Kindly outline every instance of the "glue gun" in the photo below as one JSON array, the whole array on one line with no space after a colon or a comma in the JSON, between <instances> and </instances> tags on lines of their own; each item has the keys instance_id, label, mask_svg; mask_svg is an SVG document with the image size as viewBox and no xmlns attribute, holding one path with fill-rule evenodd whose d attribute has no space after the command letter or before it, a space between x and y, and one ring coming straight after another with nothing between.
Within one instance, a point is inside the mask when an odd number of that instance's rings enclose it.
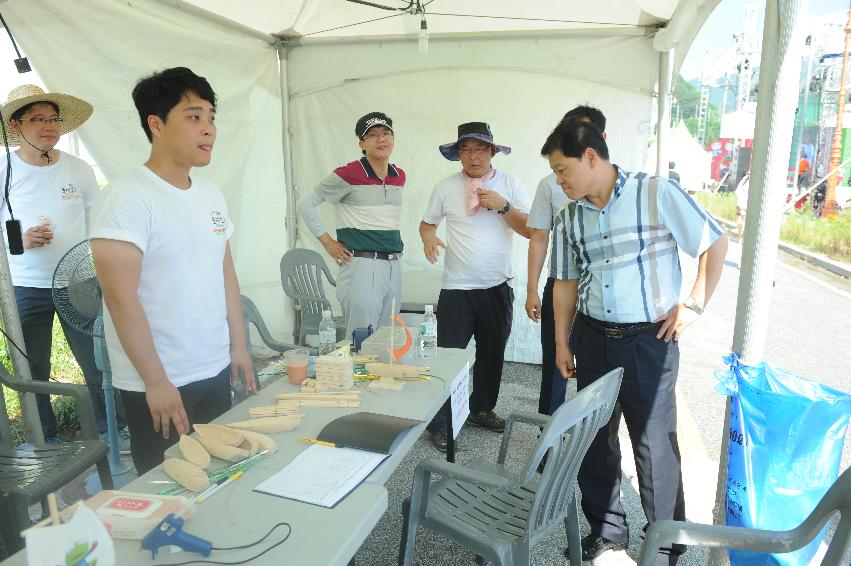
<instances>
[{"instance_id":1,"label":"glue gun","mask_svg":"<svg viewBox=\"0 0 851 566\"><path fill-rule=\"evenodd\" d=\"M211 542L183 531L184 519L173 514L170 514L143 538L142 543L143 549L152 551L152 559L156 559L157 551L164 546L176 546L186 551L200 554L205 557L210 557L212 546Z\"/></svg>"}]
</instances>

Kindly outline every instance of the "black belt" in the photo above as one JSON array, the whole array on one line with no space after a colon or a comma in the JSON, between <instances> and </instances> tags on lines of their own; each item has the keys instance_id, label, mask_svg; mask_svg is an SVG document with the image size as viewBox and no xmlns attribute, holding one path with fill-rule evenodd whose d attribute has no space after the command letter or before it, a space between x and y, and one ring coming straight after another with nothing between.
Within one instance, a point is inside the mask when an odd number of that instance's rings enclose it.
<instances>
[{"instance_id":1,"label":"black belt","mask_svg":"<svg viewBox=\"0 0 851 566\"><path fill-rule=\"evenodd\" d=\"M360 251L356 250L352 252L354 257L357 257L373 259L378 259L392 261L401 259L403 253L399 252L387 252L365 251Z\"/></svg>"},{"instance_id":2,"label":"black belt","mask_svg":"<svg viewBox=\"0 0 851 566\"><path fill-rule=\"evenodd\" d=\"M592 329L604 335L608 338L621 338L630 337L649 332L658 330L663 322L622 323L599 321L578 311L577 316L581 317L587 324Z\"/></svg>"}]
</instances>

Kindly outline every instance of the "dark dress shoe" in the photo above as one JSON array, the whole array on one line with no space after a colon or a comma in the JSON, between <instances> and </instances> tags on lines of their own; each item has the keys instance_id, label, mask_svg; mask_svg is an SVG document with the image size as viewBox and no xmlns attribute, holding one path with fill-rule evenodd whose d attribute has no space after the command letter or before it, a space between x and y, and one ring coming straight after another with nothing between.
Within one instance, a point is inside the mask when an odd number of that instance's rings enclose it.
<instances>
[{"instance_id":1,"label":"dark dress shoe","mask_svg":"<svg viewBox=\"0 0 851 566\"><path fill-rule=\"evenodd\" d=\"M582 552L582 561L590 561L598 557L608 550L616 550L614 551L626 550L627 546L625 544L615 543L597 535L591 534L583 538L581 542ZM565 556L569 558L569 553L567 548L564 551Z\"/></svg>"}]
</instances>

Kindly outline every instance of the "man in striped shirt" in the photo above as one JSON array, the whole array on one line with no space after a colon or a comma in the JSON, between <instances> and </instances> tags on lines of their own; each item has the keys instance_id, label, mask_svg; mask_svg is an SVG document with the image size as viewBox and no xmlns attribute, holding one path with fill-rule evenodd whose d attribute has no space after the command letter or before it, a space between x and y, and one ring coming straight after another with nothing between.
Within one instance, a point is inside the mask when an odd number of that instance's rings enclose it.
<instances>
[{"instance_id":1,"label":"man in striped shirt","mask_svg":"<svg viewBox=\"0 0 851 566\"><path fill-rule=\"evenodd\" d=\"M394 146L393 120L381 112L372 112L357 120L355 130L363 157L338 168L298 201L297 208L310 230L340 267L337 283L337 295L347 324L347 337L355 329L389 324L393 297L398 311L401 305L401 268L400 261L403 245L400 232L402 193L406 179L404 171L389 162ZM315 207L325 201L336 205L337 239L331 238L320 219Z\"/></svg>"},{"instance_id":2,"label":"man in striped shirt","mask_svg":"<svg viewBox=\"0 0 851 566\"><path fill-rule=\"evenodd\" d=\"M560 213L555 228L560 236L553 245L551 272L556 281L553 293L557 365L565 377L575 376L580 390L614 368L624 367L624 376L616 407L610 422L599 430L579 470L583 509L592 531L582 542L583 560L591 560L609 549L624 549L628 542L628 526L620 498L621 469L618 430L622 414L626 421L635 456L642 504L648 522L665 519L686 520L676 425L675 387L679 360L678 340L689 325L698 319L719 281L728 239L716 222L673 180L623 170L610 162L606 143L598 127L581 119L561 123L548 138L540 153L547 158L559 184L572 201ZM685 300L680 302L681 284L679 249L699 259L698 276ZM661 549L656 564L673 565L684 549L678 545Z\"/></svg>"}]
</instances>

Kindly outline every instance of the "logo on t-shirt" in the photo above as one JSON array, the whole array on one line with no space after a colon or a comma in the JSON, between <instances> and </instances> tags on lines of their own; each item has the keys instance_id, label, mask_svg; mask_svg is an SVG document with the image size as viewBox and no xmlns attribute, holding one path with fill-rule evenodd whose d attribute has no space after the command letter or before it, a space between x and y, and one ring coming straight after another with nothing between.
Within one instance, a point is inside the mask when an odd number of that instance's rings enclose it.
<instances>
[{"instance_id":1,"label":"logo on t-shirt","mask_svg":"<svg viewBox=\"0 0 851 566\"><path fill-rule=\"evenodd\" d=\"M62 200L70 200L82 198L82 195L77 186L73 183L70 182L66 185L61 187L60 191Z\"/></svg>"},{"instance_id":2,"label":"logo on t-shirt","mask_svg":"<svg viewBox=\"0 0 851 566\"><path fill-rule=\"evenodd\" d=\"M213 226L213 233L216 234L221 235L225 234L227 221L223 213L219 210L215 210L211 212L211 219Z\"/></svg>"}]
</instances>

